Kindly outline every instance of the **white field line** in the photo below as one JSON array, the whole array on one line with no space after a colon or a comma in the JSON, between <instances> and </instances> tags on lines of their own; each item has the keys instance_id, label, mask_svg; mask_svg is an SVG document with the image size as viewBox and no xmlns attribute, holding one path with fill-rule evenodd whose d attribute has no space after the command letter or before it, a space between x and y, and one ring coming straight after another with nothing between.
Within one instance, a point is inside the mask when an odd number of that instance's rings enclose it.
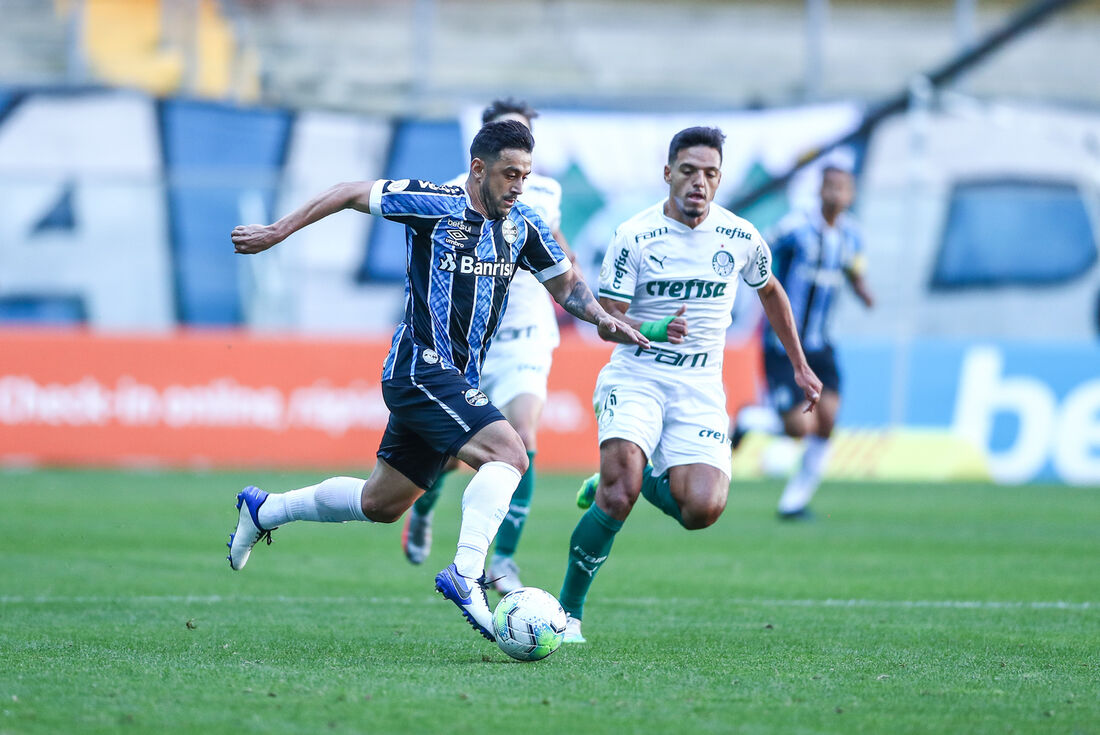
<instances>
[{"instance_id":1,"label":"white field line","mask_svg":"<svg viewBox=\"0 0 1100 735\"><path fill-rule=\"evenodd\" d=\"M420 598L400 597L310 596L198 595L104 596L4 595L0 597L0 605L109 604L268 604L377 605L418 605L435 597L426 595ZM728 598L722 601L725 605L766 608L845 608L900 609L1048 610L1100 610L1100 602L1038 601L924 600L830 599L784 599ZM689 604L698 600L675 598L623 598L603 597L600 601L609 604L643 607Z\"/></svg>"}]
</instances>

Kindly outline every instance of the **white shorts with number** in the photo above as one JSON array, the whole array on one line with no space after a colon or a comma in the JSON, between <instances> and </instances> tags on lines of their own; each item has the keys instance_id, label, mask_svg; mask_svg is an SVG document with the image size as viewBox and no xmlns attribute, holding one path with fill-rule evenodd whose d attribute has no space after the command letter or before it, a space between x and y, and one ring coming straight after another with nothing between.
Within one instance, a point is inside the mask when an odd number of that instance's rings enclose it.
<instances>
[{"instance_id":1,"label":"white shorts with number","mask_svg":"<svg viewBox=\"0 0 1100 735\"><path fill-rule=\"evenodd\" d=\"M684 371L671 369L666 377L627 371L623 366L610 364L601 369L594 395L600 445L608 439L624 439L636 444L643 450L659 476L675 465L706 464L715 467L729 477L731 469L731 448L727 432L729 426L724 389L720 375L702 380L686 378Z\"/></svg>"}]
</instances>

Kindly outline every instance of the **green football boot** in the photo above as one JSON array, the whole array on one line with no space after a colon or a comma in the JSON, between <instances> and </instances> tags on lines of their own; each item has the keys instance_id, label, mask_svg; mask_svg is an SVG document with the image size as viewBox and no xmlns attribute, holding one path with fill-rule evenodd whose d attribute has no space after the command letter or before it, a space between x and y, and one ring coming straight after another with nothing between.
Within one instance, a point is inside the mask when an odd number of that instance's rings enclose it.
<instances>
[{"instance_id":1,"label":"green football boot","mask_svg":"<svg viewBox=\"0 0 1100 735\"><path fill-rule=\"evenodd\" d=\"M584 481L577 493L576 500L577 506L581 509L586 509L590 508L594 501L600 476L599 473L595 473Z\"/></svg>"}]
</instances>

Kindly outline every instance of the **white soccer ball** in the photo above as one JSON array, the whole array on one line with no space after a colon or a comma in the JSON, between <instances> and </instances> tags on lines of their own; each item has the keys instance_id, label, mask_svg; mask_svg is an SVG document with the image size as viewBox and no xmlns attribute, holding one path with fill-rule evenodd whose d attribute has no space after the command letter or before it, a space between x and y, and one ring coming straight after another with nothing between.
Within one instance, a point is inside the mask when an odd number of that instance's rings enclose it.
<instances>
[{"instance_id":1,"label":"white soccer ball","mask_svg":"<svg viewBox=\"0 0 1100 735\"><path fill-rule=\"evenodd\" d=\"M535 661L543 659L558 649L563 641L566 623L566 614L556 598L542 589L531 587L523 587L504 596L497 605L493 614L493 627L498 646L512 658L523 661Z\"/></svg>"}]
</instances>

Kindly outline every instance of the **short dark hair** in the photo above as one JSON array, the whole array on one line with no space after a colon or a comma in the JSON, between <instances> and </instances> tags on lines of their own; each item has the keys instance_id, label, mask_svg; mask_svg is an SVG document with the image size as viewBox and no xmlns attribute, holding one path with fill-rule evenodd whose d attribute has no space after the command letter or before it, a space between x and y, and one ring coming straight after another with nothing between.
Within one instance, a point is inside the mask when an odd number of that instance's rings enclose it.
<instances>
[{"instance_id":1,"label":"short dark hair","mask_svg":"<svg viewBox=\"0 0 1100 735\"><path fill-rule=\"evenodd\" d=\"M496 159L503 150L510 149L516 149L525 151L529 153L533 151L534 139L529 129L520 122L511 120L486 123L476 135L470 147L471 160L477 158L488 162Z\"/></svg>"},{"instance_id":2,"label":"short dark hair","mask_svg":"<svg viewBox=\"0 0 1100 735\"><path fill-rule=\"evenodd\" d=\"M672 164L681 150L699 145L711 147L717 150L721 161L722 157L722 148L725 136L720 129L711 127L691 127L680 131L672 139L669 149L668 163Z\"/></svg>"},{"instance_id":3,"label":"short dark hair","mask_svg":"<svg viewBox=\"0 0 1100 735\"><path fill-rule=\"evenodd\" d=\"M822 180L831 172L835 172L854 177L854 172L852 169L840 164L834 163L827 163L822 170Z\"/></svg>"},{"instance_id":4,"label":"short dark hair","mask_svg":"<svg viewBox=\"0 0 1100 735\"><path fill-rule=\"evenodd\" d=\"M538 112L525 101L516 99L512 97L494 99L482 112L482 125L486 124L506 114L520 114L530 122L538 116Z\"/></svg>"}]
</instances>

